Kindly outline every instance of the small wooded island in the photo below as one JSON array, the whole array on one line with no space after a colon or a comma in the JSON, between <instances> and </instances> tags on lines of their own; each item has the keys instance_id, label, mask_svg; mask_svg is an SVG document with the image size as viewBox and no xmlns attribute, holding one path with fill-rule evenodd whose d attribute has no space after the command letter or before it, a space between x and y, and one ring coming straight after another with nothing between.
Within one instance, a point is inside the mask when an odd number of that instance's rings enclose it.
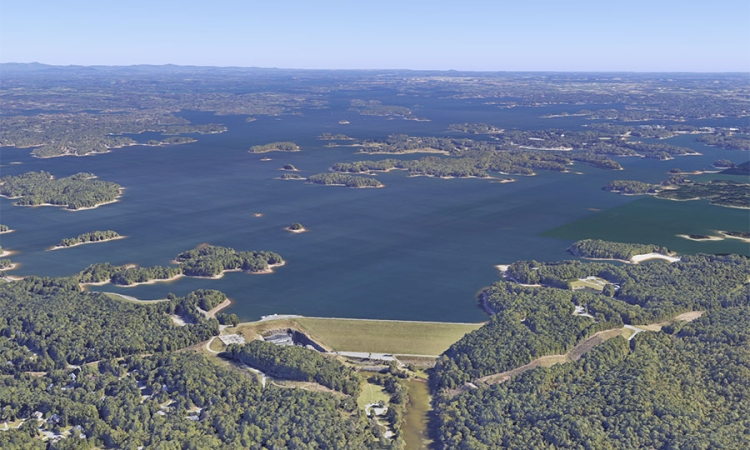
<instances>
[{"instance_id":1,"label":"small wooded island","mask_svg":"<svg viewBox=\"0 0 750 450\"><path fill-rule=\"evenodd\" d=\"M58 249L72 247L85 244L100 243L123 238L125 237L112 230L108 230L104 231L95 231L82 234L75 238L70 238L62 239L53 249Z\"/></svg>"},{"instance_id":2,"label":"small wooded island","mask_svg":"<svg viewBox=\"0 0 750 450\"><path fill-rule=\"evenodd\" d=\"M296 144L292 142L284 141L274 142L262 145L258 145L252 146L249 150L250 153L259 153L276 152L274 151L283 152L296 152L300 151L300 147Z\"/></svg>"},{"instance_id":3,"label":"small wooded island","mask_svg":"<svg viewBox=\"0 0 750 450\"><path fill-rule=\"evenodd\" d=\"M23 206L40 206L44 205L57 206L64 206L70 210L90 209L104 204L114 202L121 195L122 187L116 183L97 180L95 174L85 173L80 173L64 178L56 179L49 172L41 171L39 172L30 172L16 176L7 176L0 179L0 196L17 200L14 205Z\"/></svg>"},{"instance_id":4,"label":"small wooded island","mask_svg":"<svg viewBox=\"0 0 750 450\"><path fill-rule=\"evenodd\" d=\"M301 233L307 231L307 230L301 223L297 222L295 222L285 229L293 233Z\"/></svg>"},{"instance_id":5,"label":"small wooded island","mask_svg":"<svg viewBox=\"0 0 750 450\"><path fill-rule=\"evenodd\" d=\"M108 263L101 263L93 264L77 274L75 278L80 284L103 284L110 283L122 286L132 286L157 282L171 281L183 276L197 277L220 278L225 272L236 271L245 271L249 273L271 273L275 267L283 266L285 262L278 253L264 251L237 251L229 247L205 245L179 254L173 262L180 266L174 267L164 266L138 267L131 265L114 266Z\"/></svg>"},{"instance_id":6,"label":"small wooded island","mask_svg":"<svg viewBox=\"0 0 750 450\"><path fill-rule=\"evenodd\" d=\"M297 171L300 169L297 169L294 165L290 164L284 164L286 165L282 166L281 170L288 171Z\"/></svg>"},{"instance_id":7,"label":"small wooded island","mask_svg":"<svg viewBox=\"0 0 750 450\"><path fill-rule=\"evenodd\" d=\"M278 177L278 179L285 180L303 180L306 179L302 176L298 174L294 173L285 173Z\"/></svg>"},{"instance_id":8,"label":"small wooded island","mask_svg":"<svg viewBox=\"0 0 750 450\"><path fill-rule=\"evenodd\" d=\"M343 186L357 188L379 188L384 186L382 183L375 179L366 177L349 175L338 173L321 173L307 177L307 182L315 184L320 184L330 186Z\"/></svg>"},{"instance_id":9,"label":"small wooded island","mask_svg":"<svg viewBox=\"0 0 750 450\"><path fill-rule=\"evenodd\" d=\"M8 233L13 231L8 226L4 224L0 224L0 234L4 233Z\"/></svg>"}]
</instances>

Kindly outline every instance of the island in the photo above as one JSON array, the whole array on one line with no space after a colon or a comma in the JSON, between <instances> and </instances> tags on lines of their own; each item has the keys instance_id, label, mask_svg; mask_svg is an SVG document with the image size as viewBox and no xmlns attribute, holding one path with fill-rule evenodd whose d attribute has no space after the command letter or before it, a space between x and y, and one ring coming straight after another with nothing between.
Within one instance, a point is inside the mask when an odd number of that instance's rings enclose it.
<instances>
[{"instance_id":1,"label":"island","mask_svg":"<svg viewBox=\"0 0 750 450\"><path fill-rule=\"evenodd\" d=\"M252 146L249 151L249 153L257 153L280 152L296 152L300 151L300 147L293 142L283 141L278 142L274 142L266 144Z\"/></svg>"},{"instance_id":2,"label":"island","mask_svg":"<svg viewBox=\"0 0 750 450\"><path fill-rule=\"evenodd\" d=\"M122 192L122 187L116 183L97 180L95 174L85 173L79 173L68 177L57 179L47 172L41 171L39 172L30 172L16 176L7 176L0 179L0 196L16 200L15 205L22 206L63 206L69 210L81 210L94 208L106 204L116 202Z\"/></svg>"},{"instance_id":3,"label":"island","mask_svg":"<svg viewBox=\"0 0 750 450\"><path fill-rule=\"evenodd\" d=\"M318 137L319 140L341 140L348 141L355 140L355 139L351 137L344 134L333 134L325 132Z\"/></svg>"},{"instance_id":4,"label":"island","mask_svg":"<svg viewBox=\"0 0 750 450\"><path fill-rule=\"evenodd\" d=\"M75 276L76 281L82 285L93 285L110 283L125 287L173 281L183 276L194 277L202 277L216 279L221 278L225 272L242 271L255 274L271 274L274 268L282 266L286 263L277 253L265 251L237 251L232 248L207 245L202 245L195 249L180 253L173 261L178 267L163 266L139 267L132 265L125 265L117 266L106 263L98 263L90 265Z\"/></svg>"},{"instance_id":5,"label":"island","mask_svg":"<svg viewBox=\"0 0 750 450\"><path fill-rule=\"evenodd\" d=\"M297 222L293 223L285 229L293 233L299 233L306 232L307 230L301 223Z\"/></svg>"},{"instance_id":6,"label":"island","mask_svg":"<svg viewBox=\"0 0 750 450\"><path fill-rule=\"evenodd\" d=\"M305 180L305 177L295 173L285 173L280 176L276 178L278 179L283 180Z\"/></svg>"},{"instance_id":7,"label":"island","mask_svg":"<svg viewBox=\"0 0 750 450\"><path fill-rule=\"evenodd\" d=\"M494 126L482 123L463 123L459 124L453 124L449 125L448 130L451 131L469 134L483 134L488 135L501 134L506 130Z\"/></svg>"},{"instance_id":8,"label":"island","mask_svg":"<svg viewBox=\"0 0 750 450\"><path fill-rule=\"evenodd\" d=\"M375 179L367 177L355 176L338 173L320 173L308 177L306 181L313 184L319 184L329 186L344 186L354 188L380 188L384 186L382 183Z\"/></svg>"},{"instance_id":9,"label":"island","mask_svg":"<svg viewBox=\"0 0 750 450\"><path fill-rule=\"evenodd\" d=\"M75 238L68 238L61 240L61 242L51 249L54 249L52 250L72 247L87 244L108 242L112 240L123 239L125 237L112 230L108 230L104 231L95 231L82 234Z\"/></svg>"},{"instance_id":10,"label":"island","mask_svg":"<svg viewBox=\"0 0 750 450\"><path fill-rule=\"evenodd\" d=\"M286 165L282 166L281 170L288 171L300 171L294 165L290 164L284 164Z\"/></svg>"},{"instance_id":11,"label":"island","mask_svg":"<svg viewBox=\"0 0 750 450\"><path fill-rule=\"evenodd\" d=\"M742 240L744 242L750 242L750 232L740 231L719 231L719 233L727 238Z\"/></svg>"},{"instance_id":12,"label":"island","mask_svg":"<svg viewBox=\"0 0 750 450\"><path fill-rule=\"evenodd\" d=\"M0 224L0 234L4 234L13 232L15 230L10 229L7 225L3 224Z\"/></svg>"}]
</instances>

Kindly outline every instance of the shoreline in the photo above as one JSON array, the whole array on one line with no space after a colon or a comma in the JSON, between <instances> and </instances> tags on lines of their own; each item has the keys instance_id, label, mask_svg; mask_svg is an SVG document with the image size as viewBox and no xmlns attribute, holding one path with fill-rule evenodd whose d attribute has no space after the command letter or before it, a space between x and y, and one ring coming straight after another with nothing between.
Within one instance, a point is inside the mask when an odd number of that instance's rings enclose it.
<instances>
[{"instance_id":1,"label":"shoreline","mask_svg":"<svg viewBox=\"0 0 750 450\"><path fill-rule=\"evenodd\" d=\"M9 229L5 231L0 231L0 234L7 234L12 233L16 231L15 229Z\"/></svg>"},{"instance_id":2,"label":"shoreline","mask_svg":"<svg viewBox=\"0 0 750 450\"><path fill-rule=\"evenodd\" d=\"M20 264L18 263L12 263L10 266L2 268L0 268L0 272L8 271L16 269Z\"/></svg>"},{"instance_id":3,"label":"shoreline","mask_svg":"<svg viewBox=\"0 0 750 450\"><path fill-rule=\"evenodd\" d=\"M310 231L305 228L304 227L300 229L291 229L290 227L286 227L285 230L289 232L297 234L299 233L303 233L308 231Z\"/></svg>"},{"instance_id":4,"label":"shoreline","mask_svg":"<svg viewBox=\"0 0 750 450\"><path fill-rule=\"evenodd\" d=\"M685 239L696 242L717 241L723 241L724 239L725 238L714 236L707 236L704 238L694 238L689 235L683 234L678 234L675 236Z\"/></svg>"},{"instance_id":5,"label":"shoreline","mask_svg":"<svg viewBox=\"0 0 750 450\"><path fill-rule=\"evenodd\" d=\"M69 246L53 246L46 251L52 251L61 249L65 249L79 246L83 245L103 243L111 241L123 239L128 236L119 236L112 238L103 240L95 241L80 242Z\"/></svg>"},{"instance_id":6,"label":"shoreline","mask_svg":"<svg viewBox=\"0 0 750 450\"><path fill-rule=\"evenodd\" d=\"M31 208L47 206L60 207L67 211L75 212L94 209L104 205L115 203L120 201L120 197L121 198L125 189L126 188L119 188L119 194L112 201L96 204L95 206L73 209L69 208L69 205L61 204L44 203L40 204L32 205L20 205L16 202L13 203L13 206L26 207L33 207ZM22 197L9 197L5 195L0 195L0 197L5 198L11 200L16 200Z\"/></svg>"},{"instance_id":7,"label":"shoreline","mask_svg":"<svg viewBox=\"0 0 750 450\"><path fill-rule=\"evenodd\" d=\"M601 258L585 257L579 256L580 258L588 260L599 261L616 261L628 264L638 264L644 261L655 259L660 259L665 260L671 263L676 262L681 260L681 258L673 256L666 255L659 253L651 252L653 253L641 254L632 256L629 260L620 259L616 258Z\"/></svg>"},{"instance_id":8,"label":"shoreline","mask_svg":"<svg viewBox=\"0 0 750 450\"><path fill-rule=\"evenodd\" d=\"M1 254L0 252L0 258L5 257L11 256L18 253L17 251L7 250L3 250Z\"/></svg>"},{"instance_id":9,"label":"shoreline","mask_svg":"<svg viewBox=\"0 0 750 450\"><path fill-rule=\"evenodd\" d=\"M726 238L739 240L743 242L750 243L750 238L744 238L746 237L728 235L726 231L722 231L720 230L717 232Z\"/></svg>"}]
</instances>

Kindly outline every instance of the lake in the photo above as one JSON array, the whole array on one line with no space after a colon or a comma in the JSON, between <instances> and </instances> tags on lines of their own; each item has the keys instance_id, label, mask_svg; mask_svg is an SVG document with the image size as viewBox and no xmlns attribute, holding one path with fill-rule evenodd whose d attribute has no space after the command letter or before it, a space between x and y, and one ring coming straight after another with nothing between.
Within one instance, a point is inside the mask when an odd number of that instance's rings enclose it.
<instances>
[{"instance_id":1,"label":"lake","mask_svg":"<svg viewBox=\"0 0 750 450\"><path fill-rule=\"evenodd\" d=\"M189 111L182 115L195 123L221 122L229 127L228 133L196 136L196 143L169 147L132 146L96 156L37 159L29 157L29 149L2 148L2 176L46 169L58 178L79 172L93 172L104 180L117 182L127 189L119 202L91 210L71 212L51 207L14 207L9 199L0 199L0 221L18 231L1 236L1 246L19 253L11 258L21 266L10 275L69 276L93 263L167 265L179 253L205 243L232 247L238 250L270 250L280 253L288 263L269 275L229 273L219 280L184 278L174 282L129 288L93 287L146 299L164 298L170 292L181 295L196 289L222 289L234 302L228 310L249 321L271 313L361 318L472 322L487 320L476 301L476 293L500 278L495 265L526 259L550 261L573 258L565 251L574 240L587 237L665 245L677 251L750 254L750 246L737 240L694 242L674 237L678 234L707 234L712 230L749 230L748 211L708 205L706 201L682 202L616 195L600 189L611 180L625 178L658 183L674 166L686 171L708 168L715 159L726 158L738 163L748 160L748 153L707 147L694 141L694 136L680 136L665 142L688 146L704 154L667 161L619 158L626 171L607 171L576 164L569 173L541 173L505 184L477 179L408 178L401 170L376 175L386 186L381 189L349 189L278 180L283 164L294 164L303 176L326 171L333 163L369 159L386 159L386 155L357 155L351 147L328 148L316 137L324 132L343 133L358 138L385 138L388 134L445 135L449 123L483 122L506 128L578 128L587 121L577 116L543 120L540 116L590 107L586 105L503 109L474 100L449 100L380 95L384 104L422 105L414 113L430 122L363 116L348 110L348 97L332 101L330 109L308 109L297 115L262 117L248 124L243 116L217 116ZM60 240L90 231L113 229L127 239L48 252ZM249 146L283 140L300 144L302 152L248 154ZM310 232L293 234L283 229L295 221L303 224ZM135 138L142 142L160 135L146 132ZM425 155L407 155L400 158L415 159Z\"/></svg>"}]
</instances>

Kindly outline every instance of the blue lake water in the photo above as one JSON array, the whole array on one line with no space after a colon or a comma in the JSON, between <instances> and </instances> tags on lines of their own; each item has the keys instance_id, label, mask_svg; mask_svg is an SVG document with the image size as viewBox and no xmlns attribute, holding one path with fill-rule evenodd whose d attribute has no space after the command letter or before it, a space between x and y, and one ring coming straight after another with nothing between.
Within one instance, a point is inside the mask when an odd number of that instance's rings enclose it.
<instances>
[{"instance_id":1,"label":"blue lake water","mask_svg":"<svg viewBox=\"0 0 750 450\"><path fill-rule=\"evenodd\" d=\"M694 148L704 154L662 162L630 157L619 159L626 171L606 171L578 164L570 170L584 174L541 172L535 177L516 177L516 183L501 184L475 179L407 178L404 172L397 171L376 175L387 186L381 189L348 189L277 180L282 164L294 164L303 176L325 171L335 162L386 158L382 155L358 155L349 147L328 148L316 137L323 132L347 134L357 138L381 138L396 132L418 135L443 135L449 123L483 122L507 128L577 128L586 121L579 118L540 119L542 115L575 110L571 106L503 109L470 101L399 98L406 106L421 105L414 114L432 120L424 122L357 115L344 99L327 109L302 111L300 115L262 117L248 124L243 116L220 116L188 112L183 115L196 123L219 122L229 126L228 133L196 136L197 143L170 147L128 147L97 156L38 159L29 157L29 149L2 148L0 158L2 176L46 169L58 178L79 172L93 172L102 179L117 182L127 189L119 202L91 210L71 212L51 207L14 207L9 199L0 199L0 221L18 231L0 236L2 247L18 252L11 260L21 264L11 275L69 276L95 262L165 266L179 253L205 243L227 246L240 250L271 250L280 253L288 263L269 275L230 273L218 280L184 278L174 282L129 288L97 287L92 289L118 292L144 299L163 298L170 292L181 295L199 288L222 289L234 302L229 311L248 321L273 313L345 317L473 322L487 319L476 303L476 293L499 278L495 265L522 259L559 260L572 257L565 251L573 240L588 237L662 244L681 252L750 253L750 247L740 241L693 242L678 238L674 234L708 234L710 230L750 230L748 211L712 206L704 202L672 202L650 198L620 196L600 190L612 179L636 179L655 183L667 177L666 172L675 166L687 171L705 168L722 157L739 163L748 160L748 153L706 147L694 141L694 136L679 136L669 142ZM48 248L63 239L89 231L113 229L127 239L49 252ZM294 141L302 147L301 153L248 154L249 146L280 140ZM283 228L300 221L310 232L292 235ZM136 138L143 141L155 136L144 134Z\"/></svg>"}]
</instances>

